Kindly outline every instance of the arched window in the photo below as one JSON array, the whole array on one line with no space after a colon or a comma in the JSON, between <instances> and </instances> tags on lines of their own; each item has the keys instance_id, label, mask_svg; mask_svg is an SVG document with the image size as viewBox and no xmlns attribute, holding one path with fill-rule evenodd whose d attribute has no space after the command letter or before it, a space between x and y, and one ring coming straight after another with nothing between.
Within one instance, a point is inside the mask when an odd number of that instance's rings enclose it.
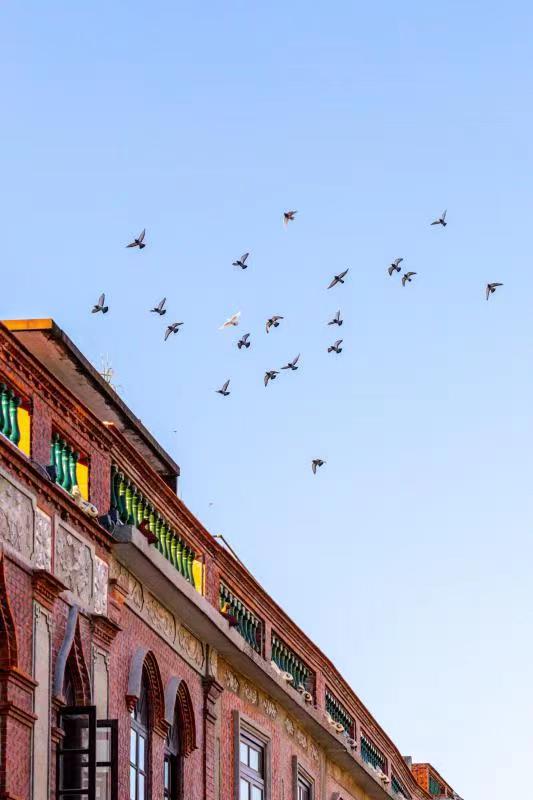
<instances>
[{"instance_id":1,"label":"arched window","mask_svg":"<svg viewBox=\"0 0 533 800\"><path fill-rule=\"evenodd\" d=\"M150 796L149 787L149 772L148 768L150 747L150 733L149 728L150 716L149 701L148 680L145 670L143 670L140 694L131 715L130 748L130 800L148 800Z\"/></svg>"},{"instance_id":2,"label":"arched window","mask_svg":"<svg viewBox=\"0 0 533 800\"><path fill-rule=\"evenodd\" d=\"M164 800L179 800L181 793L181 781L182 777L181 758L181 730L182 726L178 703L176 701L175 706L173 723L169 729L166 740L164 758Z\"/></svg>"}]
</instances>

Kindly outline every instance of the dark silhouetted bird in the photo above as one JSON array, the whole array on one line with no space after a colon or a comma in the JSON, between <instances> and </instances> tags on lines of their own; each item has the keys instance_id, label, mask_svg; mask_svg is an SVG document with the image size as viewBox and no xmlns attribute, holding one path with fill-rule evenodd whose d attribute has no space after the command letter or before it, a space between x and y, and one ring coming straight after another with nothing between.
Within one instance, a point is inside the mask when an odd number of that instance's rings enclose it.
<instances>
[{"instance_id":1,"label":"dark silhouetted bird","mask_svg":"<svg viewBox=\"0 0 533 800\"><path fill-rule=\"evenodd\" d=\"M109 308L105 303L105 295L103 292L98 299L98 303L93 306L91 313L96 313L101 312L104 314L108 312Z\"/></svg>"},{"instance_id":2,"label":"dark silhouetted bird","mask_svg":"<svg viewBox=\"0 0 533 800\"><path fill-rule=\"evenodd\" d=\"M264 383L265 387L267 386L270 380L274 380L278 374L278 371L272 370L266 372L264 378Z\"/></svg>"},{"instance_id":3,"label":"dark silhouetted bird","mask_svg":"<svg viewBox=\"0 0 533 800\"><path fill-rule=\"evenodd\" d=\"M417 274L416 272L409 271L411 272L406 272L402 277L402 286L405 286L407 282L411 282L413 276Z\"/></svg>"},{"instance_id":4,"label":"dark silhouetted bird","mask_svg":"<svg viewBox=\"0 0 533 800\"><path fill-rule=\"evenodd\" d=\"M174 322L168 326L165 333L164 340L166 341L171 334L175 334L179 332L179 329L182 324L183 326L183 322Z\"/></svg>"},{"instance_id":5,"label":"dark silhouetted bird","mask_svg":"<svg viewBox=\"0 0 533 800\"><path fill-rule=\"evenodd\" d=\"M313 474L316 474L317 468L317 467L321 467L326 463L324 460L320 459L313 459L311 464L312 468Z\"/></svg>"},{"instance_id":6,"label":"dark silhouetted bird","mask_svg":"<svg viewBox=\"0 0 533 800\"><path fill-rule=\"evenodd\" d=\"M332 288L339 283L344 284L344 279L347 274L349 270L350 269L346 269L346 270L339 274L334 276L334 277L331 282L327 288L329 289Z\"/></svg>"},{"instance_id":7,"label":"dark silhouetted bird","mask_svg":"<svg viewBox=\"0 0 533 800\"><path fill-rule=\"evenodd\" d=\"M227 390L230 382L229 378L218 391L217 389L216 392L224 396L227 396L231 393Z\"/></svg>"},{"instance_id":8,"label":"dark silhouetted bird","mask_svg":"<svg viewBox=\"0 0 533 800\"><path fill-rule=\"evenodd\" d=\"M143 249L146 245L144 243L145 234L146 232L144 228L143 230L139 236L126 246L128 248L139 247L139 249Z\"/></svg>"},{"instance_id":9,"label":"dark silhouetted bird","mask_svg":"<svg viewBox=\"0 0 533 800\"><path fill-rule=\"evenodd\" d=\"M162 315L166 314L166 310L164 306L166 302L166 298L163 298L159 303L158 305L151 309L151 313L156 313L162 316Z\"/></svg>"},{"instance_id":10,"label":"dark silhouetted bird","mask_svg":"<svg viewBox=\"0 0 533 800\"><path fill-rule=\"evenodd\" d=\"M276 329L279 325L279 320L285 319L284 318L283 316L275 315L267 320L266 325L266 333L268 334L271 327L276 327Z\"/></svg>"},{"instance_id":11,"label":"dark silhouetted bird","mask_svg":"<svg viewBox=\"0 0 533 800\"><path fill-rule=\"evenodd\" d=\"M491 294L495 292L497 287L499 287L503 285L503 283L494 282L492 283L488 283L486 287L486 299L488 300Z\"/></svg>"},{"instance_id":12,"label":"dark silhouetted bird","mask_svg":"<svg viewBox=\"0 0 533 800\"><path fill-rule=\"evenodd\" d=\"M335 325L335 324L340 326L343 324L343 320L340 317L340 310L338 310L332 320L328 322L328 325Z\"/></svg>"},{"instance_id":13,"label":"dark silhouetted bird","mask_svg":"<svg viewBox=\"0 0 533 800\"><path fill-rule=\"evenodd\" d=\"M298 369L297 365L296 367L298 361L300 357L299 353L292 361L287 363L286 365L281 368L284 369L289 369L294 371Z\"/></svg>"},{"instance_id":14,"label":"dark silhouetted bird","mask_svg":"<svg viewBox=\"0 0 533 800\"><path fill-rule=\"evenodd\" d=\"M446 219L447 210L444 210L444 211L440 217L434 220L431 224L432 225L442 225L444 228L447 224Z\"/></svg>"},{"instance_id":15,"label":"dark silhouetted bird","mask_svg":"<svg viewBox=\"0 0 533 800\"><path fill-rule=\"evenodd\" d=\"M249 348L251 344L249 340L250 334L246 332L237 343L237 347L240 349L245 348Z\"/></svg>"},{"instance_id":16,"label":"dark silhouetted bird","mask_svg":"<svg viewBox=\"0 0 533 800\"><path fill-rule=\"evenodd\" d=\"M295 209L294 211L288 211L284 212L283 217L284 224L287 225L290 221L294 221L295 215L298 213Z\"/></svg>"},{"instance_id":17,"label":"dark silhouetted bird","mask_svg":"<svg viewBox=\"0 0 533 800\"><path fill-rule=\"evenodd\" d=\"M247 252L241 256L241 258L234 261L232 265L235 266L239 267L243 269L246 269L248 265L246 263L247 258L249 257L249 253Z\"/></svg>"},{"instance_id":18,"label":"dark silhouetted bird","mask_svg":"<svg viewBox=\"0 0 533 800\"><path fill-rule=\"evenodd\" d=\"M401 271L399 264L405 259L401 258L396 258L391 264L388 269L388 273L390 277L394 271L400 273Z\"/></svg>"},{"instance_id":19,"label":"dark silhouetted bird","mask_svg":"<svg viewBox=\"0 0 533 800\"><path fill-rule=\"evenodd\" d=\"M334 352L337 353L341 353L342 351L342 347L341 349L340 344L344 341L342 340L337 340L334 344L329 347L328 348L328 353Z\"/></svg>"}]
</instances>

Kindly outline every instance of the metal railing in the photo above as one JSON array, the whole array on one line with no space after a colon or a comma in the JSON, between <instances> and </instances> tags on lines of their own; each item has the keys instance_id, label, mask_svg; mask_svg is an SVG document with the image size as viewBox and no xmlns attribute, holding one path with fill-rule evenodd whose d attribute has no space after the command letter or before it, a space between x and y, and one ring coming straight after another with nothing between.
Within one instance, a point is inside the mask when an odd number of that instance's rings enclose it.
<instances>
[{"instance_id":1,"label":"metal railing","mask_svg":"<svg viewBox=\"0 0 533 800\"><path fill-rule=\"evenodd\" d=\"M272 633L272 659L281 670L290 674L293 678L292 685L296 688L303 686L306 690L311 691L314 687L310 685L312 678L312 674L310 670L293 650L284 643L276 634Z\"/></svg>"},{"instance_id":2,"label":"metal railing","mask_svg":"<svg viewBox=\"0 0 533 800\"><path fill-rule=\"evenodd\" d=\"M325 696L325 705L326 711L335 722L340 724L345 728L343 733L350 737L353 737L355 728L355 723L353 718L345 708L328 689L326 689Z\"/></svg>"},{"instance_id":3,"label":"metal railing","mask_svg":"<svg viewBox=\"0 0 533 800\"><path fill-rule=\"evenodd\" d=\"M237 596L233 594L229 588L221 583L219 590L219 597L220 611L229 619L231 619L235 628L250 646L258 653L262 653L262 636L263 626L261 620L253 614Z\"/></svg>"}]
</instances>

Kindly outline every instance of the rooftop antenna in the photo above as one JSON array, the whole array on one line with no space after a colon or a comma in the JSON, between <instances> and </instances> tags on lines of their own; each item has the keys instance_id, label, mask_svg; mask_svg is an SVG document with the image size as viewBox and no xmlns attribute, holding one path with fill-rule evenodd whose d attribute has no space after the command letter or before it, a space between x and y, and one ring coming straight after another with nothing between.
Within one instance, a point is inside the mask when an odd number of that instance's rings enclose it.
<instances>
[{"instance_id":1,"label":"rooftop antenna","mask_svg":"<svg viewBox=\"0 0 533 800\"><path fill-rule=\"evenodd\" d=\"M112 389L117 393L120 386L113 383L114 370L109 359L109 356L106 354L105 356L101 356L101 369L99 373L104 380L108 385Z\"/></svg>"},{"instance_id":2,"label":"rooftop antenna","mask_svg":"<svg viewBox=\"0 0 533 800\"><path fill-rule=\"evenodd\" d=\"M213 534L213 538L221 540L232 555L238 562L240 564L246 569L247 569L243 562L238 556L234 550L222 534Z\"/></svg>"}]
</instances>

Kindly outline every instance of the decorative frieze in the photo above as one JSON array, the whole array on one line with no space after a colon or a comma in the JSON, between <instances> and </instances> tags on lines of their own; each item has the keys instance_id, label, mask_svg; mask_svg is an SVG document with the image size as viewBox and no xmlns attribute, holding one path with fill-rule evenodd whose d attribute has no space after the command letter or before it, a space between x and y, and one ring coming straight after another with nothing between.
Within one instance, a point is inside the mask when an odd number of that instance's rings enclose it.
<instances>
[{"instance_id":1,"label":"decorative frieze","mask_svg":"<svg viewBox=\"0 0 533 800\"><path fill-rule=\"evenodd\" d=\"M225 674L225 683L228 689L237 694L239 693L240 685L239 681L236 675L230 671L228 669Z\"/></svg>"},{"instance_id":2,"label":"decorative frieze","mask_svg":"<svg viewBox=\"0 0 533 800\"><path fill-rule=\"evenodd\" d=\"M108 590L108 564L97 556L94 557L94 585L93 589L94 599L93 605L95 613L103 615L107 614Z\"/></svg>"},{"instance_id":3,"label":"decorative frieze","mask_svg":"<svg viewBox=\"0 0 533 800\"><path fill-rule=\"evenodd\" d=\"M50 516L42 511L38 507L35 512L35 527L34 531L33 562L37 568L50 571L52 559L52 521Z\"/></svg>"}]
</instances>

